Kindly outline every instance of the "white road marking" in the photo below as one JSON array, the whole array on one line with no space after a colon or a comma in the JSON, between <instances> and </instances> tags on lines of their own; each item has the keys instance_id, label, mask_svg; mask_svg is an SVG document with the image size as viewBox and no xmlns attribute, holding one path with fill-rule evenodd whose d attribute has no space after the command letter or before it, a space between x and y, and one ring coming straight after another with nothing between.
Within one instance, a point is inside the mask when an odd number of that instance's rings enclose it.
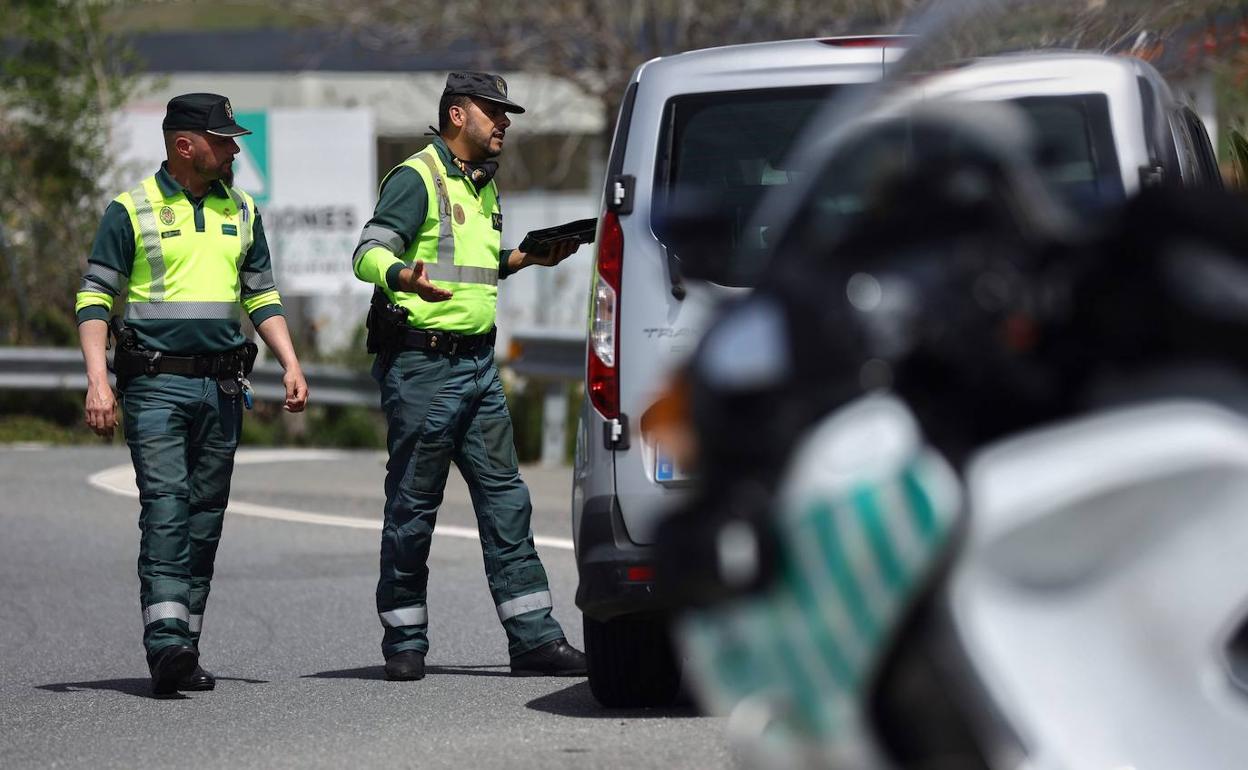
<instances>
[{"instance_id":1,"label":"white road marking","mask_svg":"<svg viewBox=\"0 0 1248 770\"><path fill-rule=\"evenodd\" d=\"M309 512L245 502L231 501L225 513L280 521L380 531L383 522L376 520ZM235 457L235 465L299 461L329 461L343 457L344 453L327 450L240 450ZM91 486L113 494L137 499L139 495L136 485L132 465L126 464L105 469L89 476L86 480ZM433 535L474 540L478 540L479 534L475 528L438 524ZM534 536L535 545L549 548L572 550L574 545L570 539L542 536Z\"/></svg>"}]
</instances>

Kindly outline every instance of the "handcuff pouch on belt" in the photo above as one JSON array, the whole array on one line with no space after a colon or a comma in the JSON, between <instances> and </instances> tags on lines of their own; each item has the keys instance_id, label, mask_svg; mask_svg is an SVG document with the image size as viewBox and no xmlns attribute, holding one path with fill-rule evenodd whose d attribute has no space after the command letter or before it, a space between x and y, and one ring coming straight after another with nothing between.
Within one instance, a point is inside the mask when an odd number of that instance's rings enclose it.
<instances>
[{"instance_id":1,"label":"handcuff pouch on belt","mask_svg":"<svg viewBox=\"0 0 1248 770\"><path fill-rule=\"evenodd\" d=\"M224 352L189 355L174 355L147 349L140 344L135 330L125 325L120 317L114 316L109 324L114 344L114 353L110 367L122 382L139 375L154 376L161 373L167 373L193 377L209 377L216 380L219 390L227 396L234 397L243 394L246 400L251 401L251 390L247 375L251 372L258 354L258 347L248 340L238 348Z\"/></svg>"}]
</instances>

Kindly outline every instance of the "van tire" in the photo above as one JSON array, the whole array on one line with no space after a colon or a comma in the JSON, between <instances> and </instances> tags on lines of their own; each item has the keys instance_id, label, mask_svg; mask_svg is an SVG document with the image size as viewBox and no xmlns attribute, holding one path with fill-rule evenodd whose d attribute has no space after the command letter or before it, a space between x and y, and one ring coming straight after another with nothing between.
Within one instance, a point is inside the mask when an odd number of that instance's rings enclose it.
<instances>
[{"instance_id":1,"label":"van tire","mask_svg":"<svg viewBox=\"0 0 1248 770\"><path fill-rule=\"evenodd\" d=\"M592 694L599 703L609 708L622 708L671 705L676 696L680 686L681 668L672 643L666 618L654 615L620 616L604 623L583 615L584 636L588 661L588 678Z\"/></svg>"}]
</instances>

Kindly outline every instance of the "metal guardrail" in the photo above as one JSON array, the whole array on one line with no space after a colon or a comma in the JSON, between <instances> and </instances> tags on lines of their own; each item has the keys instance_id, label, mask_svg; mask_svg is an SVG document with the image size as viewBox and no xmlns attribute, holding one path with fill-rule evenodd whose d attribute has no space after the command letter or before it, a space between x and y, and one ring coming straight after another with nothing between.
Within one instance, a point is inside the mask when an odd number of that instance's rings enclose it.
<instances>
[{"instance_id":1,"label":"metal guardrail","mask_svg":"<svg viewBox=\"0 0 1248 770\"><path fill-rule=\"evenodd\" d=\"M0 347L0 389L29 390L86 390L86 378L80 351L70 348L22 347ZM586 337L582 334L531 332L512 336L505 366L518 376L551 381L578 380L583 374ZM308 363L303 368L315 404L380 406L377 386L368 371ZM250 377L257 399L269 401L284 400L283 371L276 362L265 361L257 364Z\"/></svg>"},{"instance_id":2,"label":"metal guardrail","mask_svg":"<svg viewBox=\"0 0 1248 770\"><path fill-rule=\"evenodd\" d=\"M584 331L566 332L544 330L512 333L506 354L506 366L519 376L540 379L574 381L583 378L585 369L586 337Z\"/></svg>"},{"instance_id":3,"label":"metal guardrail","mask_svg":"<svg viewBox=\"0 0 1248 770\"><path fill-rule=\"evenodd\" d=\"M85 391L87 383L81 353L76 349L36 347L0 347L0 389L41 390L70 390ZM303 367L315 403L331 405L359 405L377 407L379 400L376 384L367 372L331 366L311 364ZM285 396L281 367L275 362L268 361L257 364L249 377L257 399L269 401L282 401Z\"/></svg>"}]
</instances>

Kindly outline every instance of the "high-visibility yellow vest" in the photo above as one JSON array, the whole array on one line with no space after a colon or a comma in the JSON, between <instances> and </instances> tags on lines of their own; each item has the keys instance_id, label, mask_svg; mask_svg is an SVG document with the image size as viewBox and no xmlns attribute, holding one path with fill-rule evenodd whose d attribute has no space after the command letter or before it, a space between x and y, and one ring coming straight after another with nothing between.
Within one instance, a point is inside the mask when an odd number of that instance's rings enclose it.
<instances>
[{"instance_id":1,"label":"high-visibility yellow vest","mask_svg":"<svg viewBox=\"0 0 1248 770\"><path fill-rule=\"evenodd\" d=\"M153 175L116 199L128 212L136 238L135 258L129 281L125 316L128 321L161 320L237 319L240 296L247 312L273 301L272 275L248 274L248 282L267 290L253 295L243 283L242 262L252 244L255 207L254 200L244 191L226 186L229 198L206 194L202 206L202 224L197 225L194 206L182 192L166 199Z\"/></svg>"},{"instance_id":2,"label":"high-visibility yellow vest","mask_svg":"<svg viewBox=\"0 0 1248 770\"><path fill-rule=\"evenodd\" d=\"M420 258L431 281L453 292L453 296L444 302L426 302L414 294L384 289L391 301L406 308L410 326L472 334L489 332L495 322L501 236L501 213L496 185L492 179L479 193L467 176L449 176L435 147L430 145L400 164L418 172L425 185L429 203L426 217L417 236L401 257L407 263Z\"/></svg>"}]
</instances>

